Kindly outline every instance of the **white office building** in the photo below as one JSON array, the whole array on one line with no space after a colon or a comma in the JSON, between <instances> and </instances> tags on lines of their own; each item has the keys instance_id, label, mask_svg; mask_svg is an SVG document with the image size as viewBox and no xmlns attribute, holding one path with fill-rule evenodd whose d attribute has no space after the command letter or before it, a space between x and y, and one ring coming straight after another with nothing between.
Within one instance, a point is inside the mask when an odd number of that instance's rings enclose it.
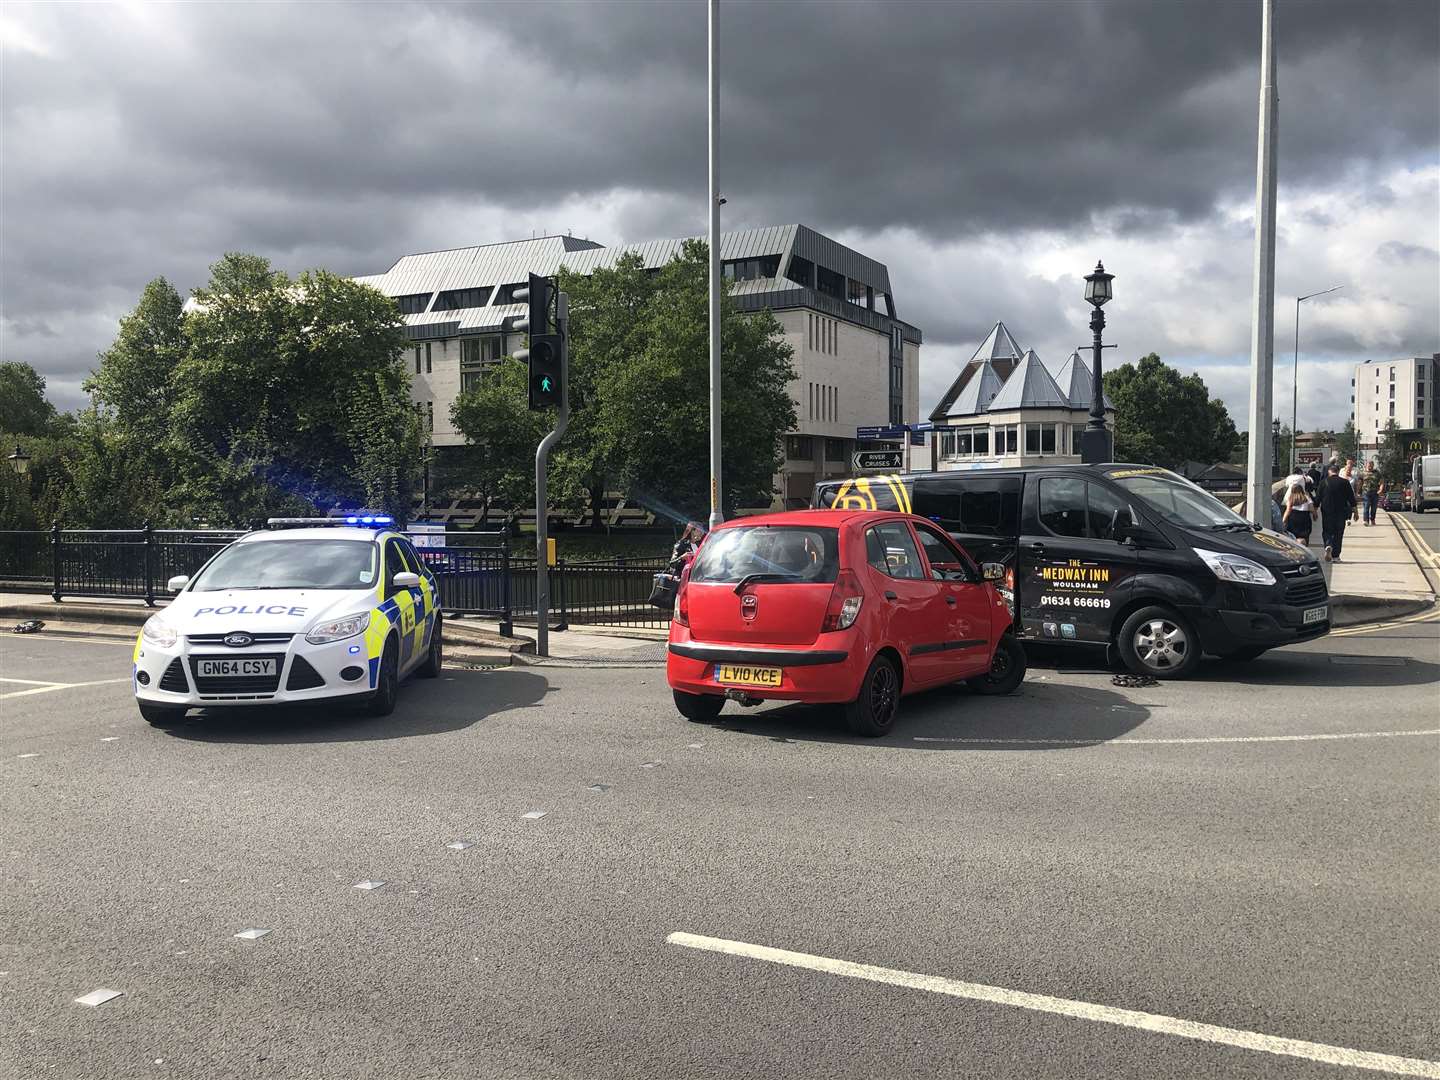
<instances>
[{"instance_id":1,"label":"white office building","mask_svg":"<svg viewBox=\"0 0 1440 1080\"><path fill-rule=\"evenodd\" d=\"M1053 375L1033 350L1023 350L1004 323L997 321L930 415L931 422L954 429L940 432L934 454L936 467L943 471L1026 465L1079 463L1081 434L1088 422L1093 388L1091 370L1077 352L1073 352ZM1114 409L1107 396L1105 403L1107 426L1113 430Z\"/></svg>"},{"instance_id":2,"label":"white office building","mask_svg":"<svg viewBox=\"0 0 1440 1080\"><path fill-rule=\"evenodd\" d=\"M1389 360L1370 360L1357 364L1351 382L1352 419L1362 448L1378 448L1389 420L1394 419L1399 430L1420 429L1440 424L1440 391L1435 375L1440 363L1440 353L1428 357L1412 357Z\"/></svg>"}]
</instances>

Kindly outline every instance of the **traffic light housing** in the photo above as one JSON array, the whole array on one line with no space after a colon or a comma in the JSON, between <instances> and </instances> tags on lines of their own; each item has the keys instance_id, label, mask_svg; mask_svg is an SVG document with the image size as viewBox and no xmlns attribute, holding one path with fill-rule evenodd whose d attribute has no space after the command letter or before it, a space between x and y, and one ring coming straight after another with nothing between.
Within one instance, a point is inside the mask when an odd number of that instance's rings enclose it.
<instances>
[{"instance_id":1,"label":"traffic light housing","mask_svg":"<svg viewBox=\"0 0 1440 1080\"><path fill-rule=\"evenodd\" d=\"M529 377L529 408L534 411L558 406L563 402L563 358L564 348L562 335L557 334L532 334L527 358Z\"/></svg>"}]
</instances>

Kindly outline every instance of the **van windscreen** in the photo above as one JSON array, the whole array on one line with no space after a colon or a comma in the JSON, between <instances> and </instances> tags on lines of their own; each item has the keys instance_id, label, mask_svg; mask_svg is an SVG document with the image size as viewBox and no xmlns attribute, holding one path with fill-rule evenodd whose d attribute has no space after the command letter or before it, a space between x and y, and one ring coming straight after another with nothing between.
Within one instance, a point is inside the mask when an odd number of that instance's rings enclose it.
<instances>
[{"instance_id":1,"label":"van windscreen","mask_svg":"<svg viewBox=\"0 0 1440 1080\"><path fill-rule=\"evenodd\" d=\"M768 582L833 583L836 579L838 568L838 534L837 529L813 526L737 526L714 531L702 546L691 571L690 581L694 583L734 583L752 575L763 574Z\"/></svg>"},{"instance_id":2,"label":"van windscreen","mask_svg":"<svg viewBox=\"0 0 1440 1080\"><path fill-rule=\"evenodd\" d=\"M1248 521L1236 514L1212 495L1174 474L1150 473L1123 477L1111 476L1112 481L1171 523L1183 527L1209 529L1249 526Z\"/></svg>"}]
</instances>

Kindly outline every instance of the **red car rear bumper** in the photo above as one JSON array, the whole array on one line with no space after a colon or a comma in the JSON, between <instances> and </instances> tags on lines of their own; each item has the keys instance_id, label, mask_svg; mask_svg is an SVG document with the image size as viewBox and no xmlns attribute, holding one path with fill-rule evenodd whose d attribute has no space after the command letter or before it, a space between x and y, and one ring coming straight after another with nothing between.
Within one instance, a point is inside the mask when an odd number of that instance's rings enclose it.
<instances>
[{"instance_id":1,"label":"red car rear bumper","mask_svg":"<svg viewBox=\"0 0 1440 1080\"><path fill-rule=\"evenodd\" d=\"M850 702L858 696L861 678L871 659L866 648L853 634L824 635L836 639L832 644L817 641L814 645L787 649L782 647L762 648L690 641L688 635L672 631L667 660L667 680L673 689L694 694L724 694L728 688L739 690L750 696L768 700L788 700L814 704ZM780 687L731 686L717 679L720 664L733 664L780 668L782 672Z\"/></svg>"}]
</instances>

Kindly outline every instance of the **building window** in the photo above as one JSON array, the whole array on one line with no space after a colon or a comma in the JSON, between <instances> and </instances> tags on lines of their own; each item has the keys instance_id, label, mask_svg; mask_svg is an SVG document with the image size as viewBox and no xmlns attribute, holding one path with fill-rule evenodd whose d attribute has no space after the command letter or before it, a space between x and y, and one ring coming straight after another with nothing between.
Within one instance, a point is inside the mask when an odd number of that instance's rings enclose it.
<instances>
[{"instance_id":1,"label":"building window","mask_svg":"<svg viewBox=\"0 0 1440 1080\"><path fill-rule=\"evenodd\" d=\"M426 430L432 434L434 431L434 401L425 401L426 423Z\"/></svg>"},{"instance_id":2,"label":"building window","mask_svg":"<svg viewBox=\"0 0 1440 1080\"><path fill-rule=\"evenodd\" d=\"M441 291L435 305L435 311L450 311L485 307L492 290L488 287Z\"/></svg>"},{"instance_id":3,"label":"building window","mask_svg":"<svg viewBox=\"0 0 1440 1080\"><path fill-rule=\"evenodd\" d=\"M862 282L847 278L847 299L849 303L864 308L868 308L872 302L868 297L874 293Z\"/></svg>"},{"instance_id":4,"label":"building window","mask_svg":"<svg viewBox=\"0 0 1440 1080\"><path fill-rule=\"evenodd\" d=\"M1395 368L1390 366L1389 371L1389 381L1393 383L1395 380Z\"/></svg>"},{"instance_id":5,"label":"building window","mask_svg":"<svg viewBox=\"0 0 1440 1080\"><path fill-rule=\"evenodd\" d=\"M786 455L788 460L813 462L814 454L813 437L800 435L787 435L786 440Z\"/></svg>"},{"instance_id":6,"label":"building window","mask_svg":"<svg viewBox=\"0 0 1440 1080\"><path fill-rule=\"evenodd\" d=\"M844 300L846 291L846 280L844 276L817 264L816 269L816 287L818 291L839 300Z\"/></svg>"},{"instance_id":7,"label":"building window","mask_svg":"<svg viewBox=\"0 0 1440 1080\"><path fill-rule=\"evenodd\" d=\"M778 272L780 255L764 256L764 257L725 261L722 265L722 274L725 279L740 281L775 277Z\"/></svg>"},{"instance_id":8,"label":"building window","mask_svg":"<svg viewBox=\"0 0 1440 1080\"><path fill-rule=\"evenodd\" d=\"M809 260L797 255L792 255L786 271L786 278L804 287L815 288L815 264Z\"/></svg>"},{"instance_id":9,"label":"building window","mask_svg":"<svg viewBox=\"0 0 1440 1080\"><path fill-rule=\"evenodd\" d=\"M433 343L427 342L425 345L425 373L431 374L433 369L432 358Z\"/></svg>"},{"instance_id":10,"label":"building window","mask_svg":"<svg viewBox=\"0 0 1440 1080\"><path fill-rule=\"evenodd\" d=\"M511 305L515 303L514 296L515 291L528 288L528 281L504 284L498 287L493 301L496 306Z\"/></svg>"},{"instance_id":11,"label":"building window","mask_svg":"<svg viewBox=\"0 0 1440 1080\"><path fill-rule=\"evenodd\" d=\"M903 359L903 335L899 327L892 327L889 342L889 419L892 424L903 423L904 370Z\"/></svg>"},{"instance_id":12,"label":"building window","mask_svg":"<svg viewBox=\"0 0 1440 1080\"><path fill-rule=\"evenodd\" d=\"M1056 430L1058 425L1051 423L1042 424L1025 424L1025 453L1032 456L1039 455L1054 454L1056 450Z\"/></svg>"},{"instance_id":13,"label":"building window","mask_svg":"<svg viewBox=\"0 0 1440 1080\"><path fill-rule=\"evenodd\" d=\"M994 441L995 453L999 455L1008 454L1013 455L1018 453L1018 425L997 426L994 430Z\"/></svg>"},{"instance_id":14,"label":"building window","mask_svg":"<svg viewBox=\"0 0 1440 1080\"><path fill-rule=\"evenodd\" d=\"M1395 403L1392 399L1389 403L1389 416L1393 417L1396 415L1395 410Z\"/></svg>"},{"instance_id":15,"label":"building window","mask_svg":"<svg viewBox=\"0 0 1440 1080\"><path fill-rule=\"evenodd\" d=\"M421 346L414 346L414 371L417 375L421 373Z\"/></svg>"},{"instance_id":16,"label":"building window","mask_svg":"<svg viewBox=\"0 0 1440 1080\"><path fill-rule=\"evenodd\" d=\"M427 292L420 294L411 294L394 298L402 314L414 314L423 313L427 308L432 294Z\"/></svg>"},{"instance_id":17,"label":"building window","mask_svg":"<svg viewBox=\"0 0 1440 1080\"><path fill-rule=\"evenodd\" d=\"M1393 381L1389 387L1389 397L1394 400L1395 394L1395 386Z\"/></svg>"},{"instance_id":18,"label":"building window","mask_svg":"<svg viewBox=\"0 0 1440 1080\"><path fill-rule=\"evenodd\" d=\"M461 354L460 363L462 392L471 389L487 369L500 360L503 354L503 337L499 335L487 335L478 337L466 337L460 339Z\"/></svg>"},{"instance_id":19,"label":"building window","mask_svg":"<svg viewBox=\"0 0 1440 1080\"><path fill-rule=\"evenodd\" d=\"M838 438L826 438L824 444L825 461L830 462L846 462L848 457L846 440Z\"/></svg>"}]
</instances>

